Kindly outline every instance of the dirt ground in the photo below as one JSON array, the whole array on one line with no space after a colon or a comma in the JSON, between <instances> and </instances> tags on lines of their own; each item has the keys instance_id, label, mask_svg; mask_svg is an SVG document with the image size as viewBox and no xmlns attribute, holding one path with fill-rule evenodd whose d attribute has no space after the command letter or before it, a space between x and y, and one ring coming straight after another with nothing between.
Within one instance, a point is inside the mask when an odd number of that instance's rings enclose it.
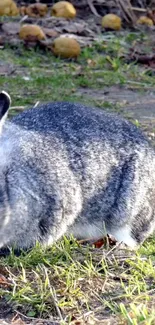
<instances>
[{"instance_id":1,"label":"dirt ground","mask_svg":"<svg viewBox=\"0 0 155 325\"><path fill-rule=\"evenodd\" d=\"M106 101L112 104L118 105L120 109L120 113L129 119L133 120L137 120L149 137L155 144L155 91L153 88L146 91L140 92L139 90L131 89L126 86L121 87L119 86L114 86L110 87L105 87L101 90L95 90L84 88L86 89L80 88L76 95L94 99L102 102Z\"/></svg>"}]
</instances>

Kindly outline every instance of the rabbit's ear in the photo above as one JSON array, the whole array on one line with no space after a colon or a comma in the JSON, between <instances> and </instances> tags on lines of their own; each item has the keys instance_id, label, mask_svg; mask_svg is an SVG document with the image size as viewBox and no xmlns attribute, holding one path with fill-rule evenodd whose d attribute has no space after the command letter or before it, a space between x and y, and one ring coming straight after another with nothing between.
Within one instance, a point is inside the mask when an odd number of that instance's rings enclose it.
<instances>
[{"instance_id":1,"label":"rabbit's ear","mask_svg":"<svg viewBox=\"0 0 155 325\"><path fill-rule=\"evenodd\" d=\"M2 127L7 116L7 113L11 103L11 99L8 93L4 91L3 90L0 94L0 134L2 130Z\"/></svg>"},{"instance_id":2,"label":"rabbit's ear","mask_svg":"<svg viewBox=\"0 0 155 325\"><path fill-rule=\"evenodd\" d=\"M0 94L0 120L2 119L7 112L9 108L11 103L11 99L8 93L4 91L3 90Z\"/></svg>"}]
</instances>

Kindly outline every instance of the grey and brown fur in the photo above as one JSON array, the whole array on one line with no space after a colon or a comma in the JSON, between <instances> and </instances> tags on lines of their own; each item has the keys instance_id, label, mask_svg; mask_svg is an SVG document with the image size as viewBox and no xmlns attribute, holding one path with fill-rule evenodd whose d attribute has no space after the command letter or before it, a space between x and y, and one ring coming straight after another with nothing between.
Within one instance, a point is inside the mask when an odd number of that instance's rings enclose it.
<instances>
[{"instance_id":1,"label":"grey and brown fur","mask_svg":"<svg viewBox=\"0 0 155 325\"><path fill-rule=\"evenodd\" d=\"M51 103L27 110L15 117L10 121L4 121L10 104L8 95L4 91L0 95L0 112L1 124L0 147L0 248L5 247L30 248L38 241L44 244L51 244L57 240L63 235L73 234L76 238L89 238L97 240L105 234L105 230L119 241L122 241L131 247L135 247L140 244L154 231L155 225L155 154L148 141L138 128L124 119L114 114L106 113L101 110L84 106L80 104L67 103L63 102L57 103Z\"/></svg>"}]
</instances>

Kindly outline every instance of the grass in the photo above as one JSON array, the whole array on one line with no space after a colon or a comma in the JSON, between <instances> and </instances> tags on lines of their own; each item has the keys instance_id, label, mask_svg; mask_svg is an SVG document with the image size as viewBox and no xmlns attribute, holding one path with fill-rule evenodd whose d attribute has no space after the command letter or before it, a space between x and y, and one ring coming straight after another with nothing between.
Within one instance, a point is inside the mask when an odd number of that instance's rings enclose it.
<instances>
[{"instance_id":1,"label":"grass","mask_svg":"<svg viewBox=\"0 0 155 325\"><path fill-rule=\"evenodd\" d=\"M76 91L80 88L90 88L101 89L105 86L120 85L124 85L128 84L132 86L139 84L142 91L149 86L154 87L155 83L154 77L149 75L145 69L141 70L135 63L127 63L123 56L127 55L129 51L130 42L128 42L129 35L126 41L126 38L111 39L106 45L104 41L100 44L96 44L91 48L84 49L80 58L75 62L61 61L53 57L51 53L31 50L27 51L23 48L17 49L18 50L5 49L0 51L0 59L14 65L14 73L10 76L0 76L0 86L3 87L10 92L13 100L13 105L33 105L36 101L59 100L61 96L61 100L78 100L86 101L86 98L77 97ZM90 100L87 98L88 104L96 104L96 98Z\"/></svg>"},{"instance_id":2,"label":"grass","mask_svg":"<svg viewBox=\"0 0 155 325\"><path fill-rule=\"evenodd\" d=\"M29 322L36 318L56 320L62 325L73 324L79 325L84 324L118 324L122 325L155 324L155 312L154 308L155 300L155 238L151 237L137 252L131 252L124 248L117 246L113 248L107 246L98 249L93 246L80 244L73 238L64 238L50 248L41 247L38 243L28 254L23 253L18 257L12 252L8 257L0 259L0 290L1 300L5 300L5 306L11 306L13 313ZM136 43L147 42L147 36L143 33L136 34L129 33L125 36L119 36L103 42L94 44L91 48L84 49L82 54L76 62L65 61L54 58L51 53L31 50L27 51L23 48L15 50L9 48L0 50L0 61L14 66L14 72L8 75L0 75L0 87L11 93L13 109L10 114L16 114L18 106L25 108L38 102L61 100L78 101L112 111L122 112L121 104L114 104L110 101L99 100L95 94L97 90L101 90L105 87L116 85L123 87L127 85L133 88L138 86L139 95L155 85L154 75L146 69L128 60L130 47ZM85 89L90 89L92 96L85 95ZM139 121L135 120L134 123L139 126Z\"/></svg>"},{"instance_id":3,"label":"grass","mask_svg":"<svg viewBox=\"0 0 155 325\"><path fill-rule=\"evenodd\" d=\"M51 315L55 318L61 318L61 324L74 324L74 321L82 321L93 318L100 319L105 322L108 318L112 323L123 324L154 324L155 319L154 302L155 304L154 291L155 270L154 268L153 259L142 256L140 251L134 254L125 249L99 249L89 246L82 246L73 239L65 238L50 248L43 248L39 244L30 252L17 257L12 253L9 257L1 259L1 267L5 268L5 277L9 279L7 287L1 287L0 293L7 301L13 305L16 311L29 317L49 318Z\"/></svg>"}]
</instances>

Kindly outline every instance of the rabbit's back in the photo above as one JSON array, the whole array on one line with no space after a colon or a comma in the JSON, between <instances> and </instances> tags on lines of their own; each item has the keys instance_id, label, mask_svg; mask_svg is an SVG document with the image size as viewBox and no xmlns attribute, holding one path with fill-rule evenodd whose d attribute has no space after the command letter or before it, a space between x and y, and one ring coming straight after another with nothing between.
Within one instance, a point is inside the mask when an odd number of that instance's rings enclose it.
<instances>
[{"instance_id":1,"label":"rabbit's back","mask_svg":"<svg viewBox=\"0 0 155 325\"><path fill-rule=\"evenodd\" d=\"M111 142L116 145L121 146L125 148L125 145L130 145L144 142L146 145L147 140L142 132L133 124L119 116L113 113L108 113L100 109L84 106L80 104L69 103L65 102L57 102L55 103L50 103L33 108L27 110L16 116L12 119L12 122L18 125L27 130L31 131L35 131L47 134L50 134L50 132L55 132L61 135L63 139L68 141L70 138L79 140L83 140L88 139L92 137L97 140L102 140L106 141Z\"/></svg>"},{"instance_id":2,"label":"rabbit's back","mask_svg":"<svg viewBox=\"0 0 155 325\"><path fill-rule=\"evenodd\" d=\"M115 114L107 113L101 110L83 106L84 105L69 103L52 103L28 110L18 115L12 119L13 124L19 126L19 130L22 129L21 137L19 132L18 142L20 137L24 148L25 145L27 151L33 151L34 155L33 160L35 156L41 159L43 165L50 162L48 156L52 155L51 163L56 168L57 161L61 165L63 161L72 172L76 175L79 182L83 183L83 187L88 188L93 191L93 187L104 187L104 182L107 182L107 177L111 177L116 174L116 179L119 179L124 163L134 159L145 165L151 172L154 165L154 153L149 142L140 129L128 121ZM113 187L115 185L112 180Z\"/></svg>"}]
</instances>

